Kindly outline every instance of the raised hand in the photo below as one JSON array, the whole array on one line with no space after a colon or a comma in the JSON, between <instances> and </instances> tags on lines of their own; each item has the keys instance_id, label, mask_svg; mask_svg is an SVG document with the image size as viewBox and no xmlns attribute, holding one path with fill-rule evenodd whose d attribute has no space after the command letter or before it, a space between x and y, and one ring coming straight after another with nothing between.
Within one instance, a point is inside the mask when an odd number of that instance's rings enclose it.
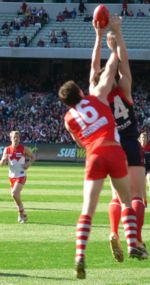
<instances>
[{"instance_id":1,"label":"raised hand","mask_svg":"<svg viewBox=\"0 0 150 285\"><path fill-rule=\"evenodd\" d=\"M96 34L98 37L102 37L106 29L104 28L105 29L100 28L99 22L94 20L93 19L92 23L95 30Z\"/></svg>"},{"instance_id":2,"label":"raised hand","mask_svg":"<svg viewBox=\"0 0 150 285\"><path fill-rule=\"evenodd\" d=\"M115 14L116 15L112 15L110 18L109 24L110 28L115 34L119 32L120 32L121 29L122 19L121 17Z\"/></svg>"}]
</instances>

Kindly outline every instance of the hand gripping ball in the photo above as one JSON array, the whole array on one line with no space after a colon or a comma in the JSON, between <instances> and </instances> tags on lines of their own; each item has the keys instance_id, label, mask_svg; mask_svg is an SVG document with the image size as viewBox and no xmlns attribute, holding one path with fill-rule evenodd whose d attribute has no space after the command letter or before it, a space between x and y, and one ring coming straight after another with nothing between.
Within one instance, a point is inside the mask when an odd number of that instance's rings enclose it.
<instances>
[{"instance_id":1,"label":"hand gripping ball","mask_svg":"<svg viewBox=\"0 0 150 285\"><path fill-rule=\"evenodd\" d=\"M102 29L106 27L108 25L109 21L109 12L108 8L104 5L100 4L102 5L97 6L94 11L93 16L93 20L97 22L99 22L100 29L101 27Z\"/></svg>"}]
</instances>

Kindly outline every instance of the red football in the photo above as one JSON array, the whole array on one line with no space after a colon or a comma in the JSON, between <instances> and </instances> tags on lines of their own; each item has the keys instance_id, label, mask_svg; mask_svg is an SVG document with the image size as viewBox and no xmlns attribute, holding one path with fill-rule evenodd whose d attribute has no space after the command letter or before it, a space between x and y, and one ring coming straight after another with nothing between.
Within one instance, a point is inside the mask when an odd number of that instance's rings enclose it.
<instances>
[{"instance_id":1,"label":"red football","mask_svg":"<svg viewBox=\"0 0 150 285\"><path fill-rule=\"evenodd\" d=\"M104 5L100 4L102 5L97 6L94 11L93 16L94 21L99 22L100 28L102 28L102 29L106 27L108 25L109 21L109 12L108 8Z\"/></svg>"}]
</instances>

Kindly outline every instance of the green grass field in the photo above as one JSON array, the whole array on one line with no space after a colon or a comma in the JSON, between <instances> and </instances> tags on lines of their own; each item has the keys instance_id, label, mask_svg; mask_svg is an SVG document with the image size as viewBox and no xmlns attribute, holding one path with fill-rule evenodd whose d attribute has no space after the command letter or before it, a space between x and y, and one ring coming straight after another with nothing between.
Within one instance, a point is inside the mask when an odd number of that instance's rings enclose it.
<instances>
[{"instance_id":1,"label":"green grass field","mask_svg":"<svg viewBox=\"0 0 150 285\"><path fill-rule=\"evenodd\" d=\"M94 285L150 285L150 260L141 261L129 259L126 252L126 244L122 228L120 225L120 234L124 250L125 258L124 263L120 264L114 261L111 255L108 239L109 234L108 205L111 195L108 179L105 183L93 222L93 225L87 249L87 280L76 280L74 276L75 232L77 220L81 211L82 199L82 195L83 173L84 169L82 164L60 163L37 163L28 170L28 179L22 196L29 220L27 224L18 224L16 208L10 196L9 184L7 176L8 169L5 167L1 168L0 181L0 281L0 285L54 285L58 284L67 285L79 284ZM144 240L150 252L150 212L149 207L146 210L145 225L143 231Z\"/></svg>"}]
</instances>

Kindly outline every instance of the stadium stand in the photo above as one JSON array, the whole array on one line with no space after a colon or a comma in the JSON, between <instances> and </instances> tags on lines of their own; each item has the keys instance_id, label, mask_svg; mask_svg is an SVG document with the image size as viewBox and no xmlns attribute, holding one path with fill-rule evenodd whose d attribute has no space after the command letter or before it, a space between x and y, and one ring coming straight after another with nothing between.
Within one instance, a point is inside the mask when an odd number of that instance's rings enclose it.
<instances>
[{"instance_id":1,"label":"stadium stand","mask_svg":"<svg viewBox=\"0 0 150 285\"><path fill-rule=\"evenodd\" d=\"M44 47L40 52L42 56L51 57L55 56L57 57L59 56L57 50L55 50L48 52L49 48L63 48L64 46L60 36L60 30L63 28L67 29L69 45L67 47L71 48L67 53L62 49L61 52L63 57L67 58L70 53L70 57L83 57L90 58L91 54L91 49L93 45L94 37L94 31L92 27L91 22L84 21L85 15L91 16L96 5L92 4L86 4L87 9L85 13L79 16L78 9L78 4L74 4L62 3L56 4L53 3L49 4L43 4L44 8L47 12L51 21L40 28L34 25L30 25L29 27L21 27L19 31L11 31L8 36L0 35L0 43L1 47L8 47L10 41L15 41L16 37L18 36L22 37L24 33L27 35L28 41L28 46L32 50L26 52L28 57L36 57L38 53L33 49L38 46L39 40L42 40L45 44L39 45ZM148 16L149 4L145 5L132 4L129 8L133 11L135 16L132 17L128 16L123 16L123 23L122 27L124 36L129 50L129 57L134 58L138 58L142 59L150 57L149 53L150 43L150 32L149 28L150 24L150 16ZM61 22L57 22L56 19L57 16L60 11L62 12L65 7L68 7L68 11L76 9L77 13L77 17L73 18L66 19ZM13 12L6 13L6 6L5 9L5 14L1 12L0 15L0 22L1 26L8 16L9 21L12 20L15 15L14 11L16 8L16 14L20 4L14 4L11 9ZM49 38L49 31L53 30L54 28L57 32L58 36L58 40L56 44L51 44ZM116 4L118 5L108 5L111 13L115 13L121 15L122 5ZM105 37L103 43L104 54L104 58L108 57L108 52L106 48ZM139 8L143 11L145 16L141 17L136 16L138 12ZM18 52L18 56L21 57L24 51L23 50L21 54L21 48ZM40 4L36 3L38 9L40 9ZM44 53L44 48L47 48L45 55ZM6 54L6 56L11 56L9 51L9 55ZM31 7L32 6L36 4L31 3ZM76 47L76 53L73 51ZM24 46L23 42L20 47ZM2 51L0 51L0 55L2 55ZM17 56L16 52L14 56Z\"/></svg>"},{"instance_id":2,"label":"stadium stand","mask_svg":"<svg viewBox=\"0 0 150 285\"><path fill-rule=\"evenodd\" d=\"M57 93L60 85L65 79L66 74L57 74L57 79L51 79L51 85L46 89L41 78L28 73L28 74L19 75L20 79L18 83L18 76L11 75L4 78L1 75L0 84L0 140L4 142L9 141L9 134L10 130L17 129L21 132L22 139L24 143L65 143L69 144L72 143L72 139L64 127L63 121L62 119L66 111L66 107L59 101ZM139 77L140 76L135 77L133 91L133 95L135 102L135 109L139 131L146 128L150 135L150 107L149 90L148 74ZM85 88L88 86L88 74L74 74L73 77L82 87L86 93L89 91ZM82 79L82 86L79 78L80 76ZM17 70L14 70L14 74L17 74Z\"/></svg>"},{"instance_id":3,"label":"stadium stand","mask_svg":"<svg viewBox=\"0 0 150 285\"><path fill-rule=\"evenodd\" d=\"M10 40L15 41L17 36L23 36L24 32L26 34L29 40L29 46L33 47L37 47L37 42L38 44L39 39L43 39L47 48L51 46L56 47L64 47L60 35L61 29L63 28L67 30L69 42L70 42L70 47L92 48L95 36L94 31L92 27L91 21L86 23L84 20L84 16L79 16L79 15L75 18L71 19L66 19L62 22L57 22L56 19L51 19L50 23L46 24L42 29L34 25L30 25L29 27L21 27L19 31L13 29L8 36L0 36L0 42L2 46L8 46ZM133 49L137 48L138 49L150 49L150 17L147 16L143 17L138 17L123 17L123 24L122 26L123 34L127 44L127 47ZM50 44L49 33L51 30L55 30L58 35L58 40L57 44ZM2 25L6 19L9 23L16 15L12 14L8 14L4 15L0 14L0 25ZM106 48L106 40L104 37L103 42L103 47Z\"/></svg>"},{"instance_id":4,"label":"stadium stand","mask_svg":"<svg viewBox=\"0 0 150 285\"><path fill-rule=\"evenodd\" d=\"M0 14L0 26L2 27L2 25L6 22L8 23L10 27L8 35L3 35L2 30L2 29L1 27L0 41L1 46L5 46L8 47L10 42L16 43L15 42L15 41L17 37L21 37L22 38L26 33L28 40L28 45L34 36L35 36L39 29L40 28L34 25L30 25L27 27L22 26L21 24L23 20L23 16L18 16L15 14ZM17 19L17 21L20 21L20 27L17 29L13 28L11 23L13 23L14 19ZM25 46L23 42L20 46Z\"/></svg>"},{"instance_id":5,"label":"stadium stand","mask_svg":"<svg viewBox=\"0 0 150 285\"><path fill-rule=\"evenodd\" d=\"M35 47L39 38L41 37L46 41L46 46L50 46L49 42L48 31L55 29L59 35L62 28L64 28L67 30L70 43L71 47L80 47L85 48L87 47L92 48L95 37L95 34L91 24L91 20L90 22L84 22L84 16L78 16L74 19L67 19L63 22L58 22L55 20L51 20L51 22L39 32L35 39L32 41L31 45ZM150 29L149 31L150 23L150 17L143 17L142 19L139 17L123 17L123 23L122 28L124 37L126 41L128 48L136 48L141 49L139 48L145 49L150 48ZM55 47L62 46L61 40L59 40ZM103 39L103 47L107 48L106 47L106 38ZM146 29L147 33L144 33Z\"/></svg>"}]
</instances>

